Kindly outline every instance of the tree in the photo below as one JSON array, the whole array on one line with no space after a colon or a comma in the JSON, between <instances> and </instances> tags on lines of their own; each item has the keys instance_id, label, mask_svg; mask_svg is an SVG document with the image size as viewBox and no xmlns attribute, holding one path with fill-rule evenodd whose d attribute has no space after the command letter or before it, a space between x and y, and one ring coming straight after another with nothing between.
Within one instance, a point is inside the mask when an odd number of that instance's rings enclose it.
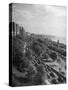
<instances>
[{"instance_id":1,"label":"tree","mask_svg":"<svg viewBox=\"0 0 68 90\"><path fill-rule=\"evenodd\" d=\"M52 59L55 60L57 59L57 57L56 53L52 52L49 54Z\"/></svg>"}]
</instances>

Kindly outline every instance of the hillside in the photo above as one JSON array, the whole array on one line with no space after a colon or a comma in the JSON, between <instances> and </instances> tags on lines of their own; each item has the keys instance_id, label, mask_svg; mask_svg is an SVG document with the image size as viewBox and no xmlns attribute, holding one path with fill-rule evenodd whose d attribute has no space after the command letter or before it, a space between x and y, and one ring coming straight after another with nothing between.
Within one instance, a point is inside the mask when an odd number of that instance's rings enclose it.
<instances>
[{"instance_id":1,"label":"hillside","mask_svg":"<svg viewBox=\"0 0 68 90\"><path fill-rule=\"evenodd\" d=\"M43 35L31 34L27 32L26 33L24 27L22 27L17 24L13 22L11 23L10 24L10 28L12 25L13 30L12 30L13 46L13 55L12 72L13 72L12 79L13 86L18 86L16 85L20 86L23 85L21 86L32 85L38 85L55 84L66 83L66 45L62 43L59 42L59 40L56 42Z\"/></svg>"}]
</instances>

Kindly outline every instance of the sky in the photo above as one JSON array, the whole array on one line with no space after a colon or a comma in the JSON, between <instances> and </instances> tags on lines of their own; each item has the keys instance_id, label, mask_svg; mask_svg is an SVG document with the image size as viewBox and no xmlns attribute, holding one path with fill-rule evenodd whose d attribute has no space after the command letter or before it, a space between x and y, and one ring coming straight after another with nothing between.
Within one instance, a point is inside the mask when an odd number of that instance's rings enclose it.
<instances>
[{"instance_id":1,"label":"sky","mask_svg":"<svg viewBox=\"0 0 68 90\"><path fill-rule=\"evenodd\" d=\"M34 4L20 4L14 3L12 6L12 20L22 26L23 26L26 32L34 33L39 34L50 35L59 37L66 38L66 7L62 6L56 6L48 5Z\"/></svg>"}]
</instances>

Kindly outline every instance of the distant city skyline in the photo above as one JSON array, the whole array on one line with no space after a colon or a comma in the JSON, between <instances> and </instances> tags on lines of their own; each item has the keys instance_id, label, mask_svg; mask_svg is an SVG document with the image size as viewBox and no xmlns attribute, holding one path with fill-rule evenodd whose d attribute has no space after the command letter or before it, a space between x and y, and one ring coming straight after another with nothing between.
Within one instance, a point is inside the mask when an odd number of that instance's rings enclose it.
<instances>
[{"instance_id":1,"label":"distant city skyline","mask_svg":"<svg viewBox=\"0 0 68 90\"><path fill-rule=\"evenodd\" d=\"M47 5L33 4L20 4L14 3L12 6L12 20L22 26L23 26L26 32L34 33L39 34L50 35L58 37L66 38L66 7L62 6L57 6Z\"/></svg>"}]
</instances>

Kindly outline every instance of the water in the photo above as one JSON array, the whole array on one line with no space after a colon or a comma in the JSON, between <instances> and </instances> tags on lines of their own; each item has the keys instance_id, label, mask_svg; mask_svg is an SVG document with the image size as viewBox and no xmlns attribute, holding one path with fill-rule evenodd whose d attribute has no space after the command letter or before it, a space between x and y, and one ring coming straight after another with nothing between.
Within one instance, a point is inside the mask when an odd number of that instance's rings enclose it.
<instances>
[{"instance_id":1,"label":"water","mask_svg":"<svg viewBox=\"0 0 68 90\"><path fill-rule=\"evenodd\" d=\"M60 44L61 43L66 44L66 39L64 38L58 38L54 37L56 38L52 38L52 40L57 42L58 39Z\"/></svg>"}]
</instances>

